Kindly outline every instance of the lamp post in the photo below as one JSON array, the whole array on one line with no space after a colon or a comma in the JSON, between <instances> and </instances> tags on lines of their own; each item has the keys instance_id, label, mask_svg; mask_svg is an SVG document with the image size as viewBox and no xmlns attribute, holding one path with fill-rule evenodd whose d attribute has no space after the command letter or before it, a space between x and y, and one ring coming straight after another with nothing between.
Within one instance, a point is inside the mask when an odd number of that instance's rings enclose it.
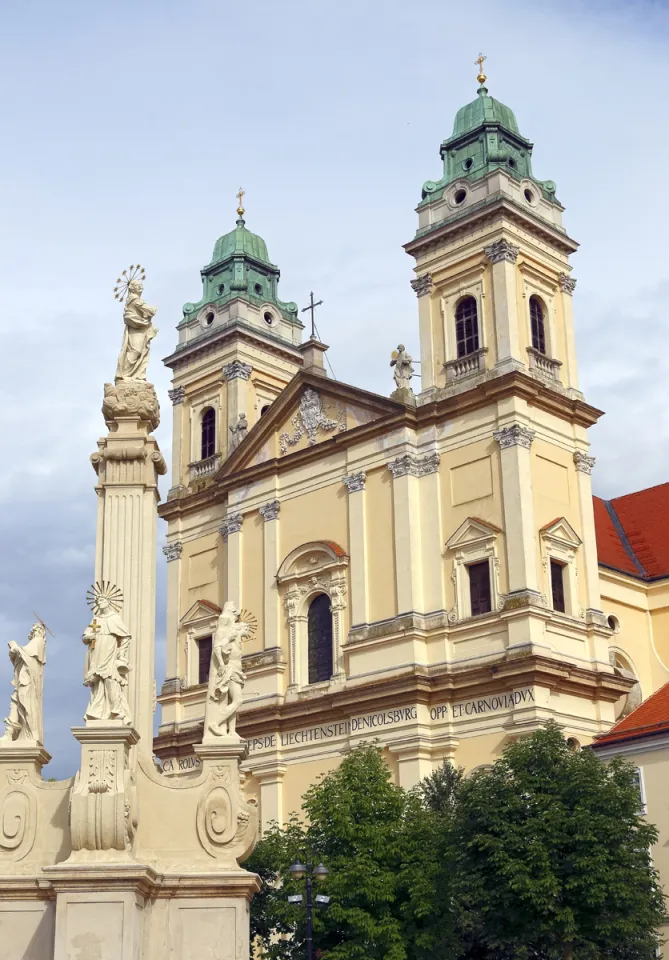
<instances>
[{"instance_id":1,"label":"lamp post","mask_svg":"<svg viewBox=\"0 0 669 960\"><path fill-rule=\"evenodd\" d=\"M290 876L297 881L306 878L306 934L307 960L313 960L312 911L312 886L314 879L317 883L321 883L327 878L329 871L321 862L314 868L306 866L296 860L289 869ZM316 902L326 906L330 898L320 895L316 897ZM288 897L289 902L302 902L302 895Z\"/></svg>"}]
</instances>

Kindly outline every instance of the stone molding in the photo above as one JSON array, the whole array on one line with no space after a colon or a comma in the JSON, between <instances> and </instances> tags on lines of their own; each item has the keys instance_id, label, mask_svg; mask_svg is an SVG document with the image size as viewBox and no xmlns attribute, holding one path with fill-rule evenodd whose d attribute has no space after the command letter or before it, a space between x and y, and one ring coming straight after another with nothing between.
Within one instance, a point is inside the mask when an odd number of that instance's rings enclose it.
<instances>
[{"instance_id":1,"label":"stone molding","mask_svg":"<svg viewBox=\"0 0 669 960\"><path fill-rule=\"evenodd\" d=\"M267 667L275 667L286 663L281 647L274 647L252 654L245 654L242 659L243 665L245 671L260 669Z\"/></svg>"},{"instance_id":2,"label":"stone molding","mask_svg":"<svg viewBox=\"0 0 669 960\"><path fill-rule=\"evenodd\" d=\"M561 291L569 295L573 295L577 283L576 279L571 277L564 273L560 273L558 280L559 287Z\"/></svg>"},{"instance_id":3,"label":"stone molding","mask_svg":"<svg viewBox=\"0 0 669 960\"><path fill-rule=\"evenodd\" d=\"M265 522L277 520L280 512L280 500L275 499L260 507L259 511Z\"/></svg>"},{"instance_id":4,"label":"stone molding","mask_svg":"<svg viewBox=\"0 0 669 960\"><path fill-rule=\"evenodd\" d=\"M349 493L358 492L365 490L366 474L363 470L343 477L343 481L347 488Z\"/></svg>"},{"instance_id":5,"label":"stone molding","mask_svg":"<svg viewBox=\"0 0 669 960\"><path fill-rule=\"evenodd\" d=\"M519 254L520 248L505 239L499 239L484 248L484 252L492 265L503 261L515 263Z\"/></svg>"},{"instance_id":6,"label":"stone molding","mask_svg":"<svg viewBox=\"0 0 669 960\"><path fill-rule=\"evenodd\" d=\"M577 471L590 475L591 475L597 459L580 451L576 451L573 455L573 459Z\"/></svg>"},{"instance_id":7,"label":"stone molding","mask_svg":"<svg viewBox=\"0 0 669 960\"><path fill-rule=\"evenodd\" d=\"M152 429L156 429L160 421L160 408L154 385L144 381L129 381L120 381L114 384L108 383L104 384L104 394L102 412L106 422L113 422L120 418L130 418L143 420L149 423Z\"/></svg>"},{"instance_id":8,"label":"stone molding","mask_svg":"<svg viewBox=\"0 0 669 960\"><path fill-rule=\"evenodd\" d=\"M501 449L505 449L517 445L529 450L535 435L535 431L517 424L513 425L493 432L493 439L499 443Z\"/></svg>"},{"instance_id":9,"label":"stone molding","mask_svg":"<svg viewBox=\"0 0 669 960\"><path fill-rule=\"evenodd\" d=\"M242 528L243 520L243 515L239 513L229 515L224 521L219 529L224 541L227 542L229 535L240 533Z\"/></svg>"},{"instance_id":10,"label":"stone molding","mask_svg":"<svg viewBox=\"0 0 669 960\"><path fill-rule=\"evenodd\" d=\"M420 477L437 472L440 460L440 455L436 453L432 453L421 458L411 454L404 454L388 464L388 468L391 472L394 479L404 476L409 475L416 477Z\"/></svg>"},{"instance_id":11,"label":"stone molding","mask_svg":"<svg viewBox=\"0 0 669 960\"><path fill-rule=\"evenodd\" d=\"M167 562L169 562L180 559L183 549L183 545L181 541L174 541L163 546L162 550L166 558Z\"/></svg>"},{"instance_id":12,"label":"stone molding","mask_svg":"<svg viewBox=\"0 0 669 960\"><path fill-rule=\"evenodd\" d=\"M222 376L227 381L238 379L248 380L253 369L251 365L236 359L222 367Z\"/></svg>"},{"instance_id":13,"label":"stone molding","mask_svg":"<svg viewBox=\"0 0 669 960\"><path fill-rule=\"evenodd\" d=\"M432 292L434 286L432 277L429 273L411 280L411 286L413 290L419 298L428 295Z\"/></svg>"},{"instance_id":14,"label":"stone molding","mask_svg":"<svg viewBox=\"0 0 669 960\"><path fill-rule=\"evenodd\" d=\"M174 406L183 403L185 396L185 386L180 386L175 388L168 390L168 396Z\"/></svg>"}]
</instances>

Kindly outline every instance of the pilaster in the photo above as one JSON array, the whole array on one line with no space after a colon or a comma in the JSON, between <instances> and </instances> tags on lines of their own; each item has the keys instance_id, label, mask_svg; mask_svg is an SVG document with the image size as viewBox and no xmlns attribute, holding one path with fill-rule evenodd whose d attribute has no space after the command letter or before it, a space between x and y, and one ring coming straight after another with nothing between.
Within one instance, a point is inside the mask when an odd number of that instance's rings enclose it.
<instances>
[{"instance_id":1,"label":"pilaster","mask_svg":"<svg viewBox=\"0 0 669 960\"><path fill-rule=\"evenodd\" d=\"M430 740L419 736L407 736L388 745L389 751L397 758L398 768L398 785L407 791L415 786L421 780L430 775L433 771Z\"/></svg>"},{"instance_id":2,"label":"pilaster","mask_svg":"<svg viewBox=\"0 0 669 960\"><path fill-rule=\"evenodd\" d=\"M591 474L595 463L595 458L588 455L581 451L576 451L573 456L575 466L579 501L579 509L581 520L581 531L584 575L586 592L586 610L601 611L601 600L597 549L592 494Z\"/></svg>"},{"instance_id":3,"label":"pilaster","mask_svg":"<svg viewBox=\"0 0 669 960\"><path fill-rule=\"evenodd\" d=\"M140 381L122 381L115 385L106 384L104 390L103 414L109 428L109 434L98 442L98 451L90 457L98 478L96 489L98 499L95 581L109 581L121 589L123 596L123 616L131 635L130 651L131 663L128 697L134 724L140 736L139 750L152 755L154 683L156 531L156 507L159 500L158 476L166 473L167 467L152 432L159 424L159 404L153 385Z\"/></svg>"},{"instance_id":4,"label":"pilaster","mask_svg":"<svg viewBox=\"0 0 669 960\"><path fill-rule=\"evenodd\" d=\"M280 562L279 549L279 525L280 503L278 499L274 499L260 508L260 513L264 521L263 528L264 625L264 649L280 647L280 600L276 577Z\"/></svg>"},{"instance_id":5,"label":"pilaster","mask_svg":"<svg viewBox=\"0 0 669 960\"><path fill-rule=\"evenodd\" d=\"M220 532L226 545L227 556L226 569L226 588L225 599L234 599L237 603L241 603L242 591L242 535L243 515L236 513L228 516L223 522L220 528Z\"/></svg>"},{"instance_id":6,"label":"pilaster","mask_svg":"<svg viewBox=\"0 0 669 960\"><path fill-rule=\"evenodd\" d=\"M435 387L436 382L435 332L433 320L433 305L431 295L433 288L433 281L430 274L425 274L411 281L411 285L418 298L419 327L421 354L421 390L425 391Z\"/></svg>"},{"instance_id":7,"label":"pilaster","mask_svg":"<svg viewBox=\"0 0 669 960\"><path fill-rule=\"evenodd\" d=\"M516 268L515 264L519 253L519 247L504 239L498 239L483 249L491 265L492 287L492 300L497 354L496 365L503 365L510 360L518 361L524 364L524 360L521 356L518 323L518 314Z\"/></svg>"},{"instance_id":8,"label":"pilaster","mask_svg":"<svg viewBox=\"0 0 669 960\"><path fill-rule=\"evenodd\" d=\"M361 471L346 476L342 479L348 490L348 518L350 561L349 572L351 587L351 625L354 626L368 623L368 598L369 594L368 583L366 509L366 497L365 488L366 474Z\"/></svg>"},{"instance_id":9,"label":"pilaster","mask_svg":"<svg viewBox=\"0 0 669 960\"><path fill-rule=\"evenodd\" d=\"M183 547L182 541L173 540L162 548L167 561L167 608L166 631L166 679L172 679L179 676L178 653L178 630L181 617L180 604L182 564L181 558Z\"/></svg>"},{"instance_id":10,"label":"pilaster","mask_svg":"<svg viewBox=\"0 0 669 960\"><path fill-rule=\"evenodd\" d=\"M567 369L566 386L577 390L579 385L573 313L573 295L576 285L576 279L562 273L559 277L559 288L562 294L561 299L565 333Z\"/></svg>"},{"instance_id":11,"label":"pilaster","mask_svg":"<svg viewBox=\"0 0 669 960\"><path fill-rule=\"evenodd\" d=\"M505 531L509 594L527 590L538 592L536 540L530 450L535 433L529 428L515 423L493 432L494 439L499 443L502 475L502 496L504 507Z\"/></svg>"},{"instance_id":12,"label":"pilaster","mask_svg":"<svg viewBox=\"0 0 669 960\"><path fill-rule=\"evenodd\" d=\"M433 472L438 468L439 458L436 454L420 457L406 453L387 465L393 476L393 508L395 543L395 569L397 608L398 615L413 611L424 612L419 478Z\"/></svg>"},{"instance_id":13,"label":"pilaster","mask_svg":"<svg viewBox=\"0 0 669 960\"><path fill-rule=\"evenodd\" d=\"M168 391L168 395L173 405L172 452L171 489L177 489L182 486L184 478L183 472L186 466L183 461L184 402L185 398L185 389L182 385Z\"/></svg>"},{"instance_id":14,"label":"pilaster","mask_svg":"<svg viewBox=\"0 0 669 960\"><path fill-rule=\"evenodd\" d=\"M285 763L275 760L270 760L263 763L253 765L253 776L260 784L260 820L262 834L270 829L273 823L283 824L285 822L283 796L283 780L287 768Z\"/></svg>"},{"instance_id":15,"label":"pilaster","mask_svg":"<svg viewBox=\"0 0 669 960\"><path fill-rule=\"evenodd\" d=\"M221 451L224 455L230 448L231 434L229 429L237 426L240 414L244 414L248 417L248 381L252 372L252 366L235 359L222 367L222 378L227 384L227 424L225 428L225 438L222 438Z\"/></svg>"}]
</instances>

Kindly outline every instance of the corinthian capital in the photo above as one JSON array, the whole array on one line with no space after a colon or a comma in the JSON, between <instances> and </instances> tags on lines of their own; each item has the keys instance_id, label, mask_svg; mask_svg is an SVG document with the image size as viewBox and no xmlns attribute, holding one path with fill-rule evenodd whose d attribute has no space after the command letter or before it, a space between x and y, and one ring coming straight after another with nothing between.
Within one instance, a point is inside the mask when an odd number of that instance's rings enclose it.
<instances>
[{"instance_id":1,"label":"corinthian capital","mask_svg":"<svg viewBox=\"0 0 669 960\"><path fill-rule=\"evenodd\" d=\"M573 455L573 459L577 471L585 473L590 475L591 474L596 461L594 457L588 455L580 451L576 451Z\"/></svg>"},{"instance_id":2,"label":"corinthian capital","mask_svg":"<svg viewBox=\"0 0 669 960\"><path fill-rule=\"evenodd\" d=\"M517 424L514 424L510 426L493 432L493 438L499 443L501 450L516 445L529 449L535 436L535 431Z\"/></svg>"},{"instance_id":3,"label":"corinthian capital","mask_svg":"<svg viewBox=\"0 0 669 960\"><path fill-rule=\"evenodd\" d=\"M366 473L362 471L345 476L344 476L343 481L347 488L349 493L358 492L365 489Z\"/></svg>"},{"instance_id":4,"label":"corinthian capital","mask_svg":"<svg viewBox=\"0 0 669 960\"><path fill-rule=\"evenodd\" d=\"M265 522L276 520L278 519L280 508L280 500L275 499L260 507L259 511Z\"/></svg>"},{"instance_id":5,"label":"corinthian capital","mask_svg":"<svg viewBox=\"0 0 669 960\"><path fill-rule=\"evenodd\" d=\"M227 381L238 379L248 380L252 371L252 366L236 359L223 366L222 371L223 378Z\"/></svg>"},{"instance_id":6,"label":"corinthian capital","mask_svg":"<svg viewBox=\"0 0 669 960\"><path fill-rule=\"evenodd\" d=\"M183 550L183 545L181 541L175 541L165 545L162 549L168 563L169 562L176 560L180 558Z\"/></svg>"},{"instance_id":7,"label":"corinthian capital","mask_svg":"<svg viewBox=\"0 0 669 960\"><path fill-rule=\"evenodd\" d=\"M483 249L491 264L495 264L504 261L515 263L519 253L519 247L510 243L505 239L499 239Z\"/></svg>"},{"instance_id":8,"label":"corinthian capital","mask_svg":"<svg viewBox=\"0 0 669 960\"><path fill-rule=\"evenodd\" d=\"M431 274L425 274L424 276L418 277L411 281L411 287L419 298L426 295L430 294L433 288L433 282Z\"/></svg>"},{"instance_id":9,"label":"corinthian capital","mask_svg":"<svg viewBox=\"0 0 669 960\"><path fill-rule=\"evenodd\" d=\"M228 515L221 525L220 532L225 542L227 542L229 535L238 533L241 531L243 522L243 516L239 513Z\"/></svg>"},{"instance_id":10,"label":"corinthian capital","mask_svg":"<svg viewBox=\"0 0 669 960\"><path fill-rule=\"evenodd\" d=\"M577 283L576 279L569 276L567 274L561 273L558 279L560 290L572 296Z\"/></svg>"},{"instance_id":11,"label":"corinthian capital","mask_svg":"<svg viewBox=\"0 0 669 960\"><path fill-rule=\"evenodd\" d=\"M185 396L185 390L184 386L180 386L173 389L168 390L168 396L172 403L175 405L183 403Z\"/></svg>"}]
</instances>

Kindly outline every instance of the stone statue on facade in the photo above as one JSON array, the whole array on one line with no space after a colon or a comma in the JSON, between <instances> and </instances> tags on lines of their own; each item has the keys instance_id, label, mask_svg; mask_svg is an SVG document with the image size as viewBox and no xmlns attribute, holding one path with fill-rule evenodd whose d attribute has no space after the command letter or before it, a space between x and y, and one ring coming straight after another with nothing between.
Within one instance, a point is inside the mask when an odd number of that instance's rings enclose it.
<instances>
[{"instance_id":1,"label":"stone statue on facade","mask_svg":"<svg viewBox=\"0 0 669 960\"><path fill-rule=\"evenodd\" d=\"M397 390L407 390L411 391L411 379L414 373L413 359L406 350L404 345L401 343L393 353L390 365L395 368L393 374Z\"/></svg>"},{"instance_id":2,"label":"stone statue on facade","mask_svg":"<svg viewBox=\"0 0 669 960\"><path fill-rule=\"evenodd\" d=\"M124 272L115 289L115 298L124 303L123 317L125 328L122 346L118 361L115 378L116 382L132 380L146 381L150 347L151 342L158 332L152 322L158 308L150 306L142 299L144 272L140 266L131 266L129 270Z\"/></svg>"},{"instance_id":3,"label":"stone statue on facade","mask_svg":"<svg viewBox=\"0 0 669 960\"><path fill-rule=\"evenodd\" d=\"M91 691L89 702L84 716L85 720L120 720L129 725L132 720L126 692L130 667L129 650L130 634L119 614L123 599L121 591L109 582L97 582L88 593L86 597L94 615L82 638L87 650L84 685L89 687Z\"/></svg>"},{"instance_id":4,"label":"stone statue on facade","mask_svg":"<svg viewBox=\"0 0 669 960\"><path fill-rule=\"evenodd\" d=\"M231 433L230 452L234 451L244 439L248 431L248 421L245 413L240 413L239 415L237 424L229 428Z\"/></svg>"},{"instance_id":5,"label":"stone statue on facade","mask_svg":"<svg viewBox=\"0 0 669 960\"><path fill-rule=\"evenodd\" d=\"M245 681L242 665L242 640L250 635L251 629L249 624L240 620L240 613L235 603L229 600L224 605L223 610L218 619L213 638L209 681L205 713L205 736L236 736L236 722L237 714L242 702L242 692Z\"/></svg>"},{"instance_id":6,"label":"stone statue on facade","mask_svg":"<svg viewBox=\"0 0 669 960\"><path fill-rule=\"evenodd\" d=\"M43 713L42 709L43 687L43 672L46 659L46 629L43 623L37 622L31 627L27 644L21 648L15 641L8 641L9 656L14 672L12 682L14 689L11 696L9 714L5 721L6 728L4 736L0 740L0 750L3 744L17 740L28 740L43 745Z\"/></svg>"}]
</instances>

